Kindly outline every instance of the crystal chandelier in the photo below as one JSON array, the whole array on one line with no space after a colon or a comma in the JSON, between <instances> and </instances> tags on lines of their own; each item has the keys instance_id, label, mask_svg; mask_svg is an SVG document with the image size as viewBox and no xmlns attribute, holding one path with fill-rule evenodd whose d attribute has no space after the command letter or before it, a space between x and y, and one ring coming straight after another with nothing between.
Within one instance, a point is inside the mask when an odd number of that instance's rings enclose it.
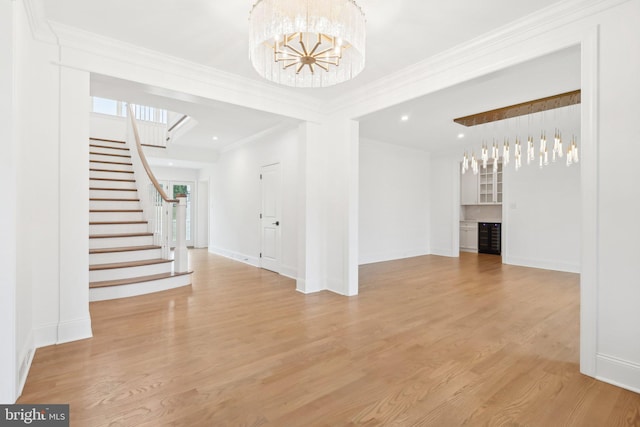
<instances>
[{"instance_id":1,"label":"crystal chandelier","mask_svg":"<svg viewBox=\"0 0 640 427\"><path fill-rule=\"evenodd\" d=\"M250 58L253 66L260 75L268 80L284 85L296 87L326 87L352 79L363 70L365 62L365 19L363 11L354 0L257 0L250 11Z\"/></svg>"}]
</instances>

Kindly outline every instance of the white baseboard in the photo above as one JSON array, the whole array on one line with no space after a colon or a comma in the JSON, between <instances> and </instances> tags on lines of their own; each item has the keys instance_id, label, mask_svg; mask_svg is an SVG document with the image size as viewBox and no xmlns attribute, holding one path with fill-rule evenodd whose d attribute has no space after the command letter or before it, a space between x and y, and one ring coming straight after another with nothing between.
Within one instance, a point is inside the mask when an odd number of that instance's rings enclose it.
<instances>
[{"instance_id":1,"label":"white baseboard","mask_svg":"<svg viewBox=\"0 0 640 427\"><path fill-rule=\"evenodd\" d=\"M613 357L601 354L596 355L596 379L632 391L636 393L640 393L640 365Z\"/></svg>"},{"instance_id":2,"label":"white baseboard","mask_svg":"<svg viewBox=\"0 0 640 427\"><path fill-rule=\"evenodd\" d=\"M35 333L31 332L28 337L25 344L21 350L17 361L18 363L18 373L17 383L18 387L16 392L16 396L19 397L22 393L24 386L26 382L29 371L32 364L36 349L34 343L34 334Z\"/></svg>"},{"instance_id":3,"label":"white baseboard","mask_svg":"<svg viewBox=\"0 0 640 427\"><path fill-rule=\"evenodd\" d=\"M503 263L505 264L512 265L535 268L558 271L574 273L580 273L580 265L543 259L537 259L521 257L507 256L503 255Z\"/></svg>"},{"instance_id":4,"label":"white baseboard","mask_svg":"<svg viewBox=\"0 0 640 427\"><path fill-rule=\"evenodd\" d=\"M441 248L433 248L430 252L431 255L441 256L448 257L455 257L455 258L459 257L459 253L454 253L452 249L453 248L445 248L447 249Z\"/></svg>"},{"instance_id":5,"label":"white baseboard","mask_svg":"<svg viewBox=\"0 0 640 427\"><path fill-rule=\"evenodd\" d=\"M286 277L296 280L297 273L297 269L293 267L289 266L284 266L284 264L281 268L280 274Z\"/></svg>"},{"instance_id":6,"label":"white baseboard","mask_svg":"<svg viewBox=\"0 0 640 427\"><path fill-rule=\"evenodd\" d=\"M309 294L316 293L327 289L321 287L319 282L313 283L307 283L304 279L298 278L296 280L296 291L305 294Z\"/></svg>"},{"instance_id":7,"label":"white baseboard","mask_svg":"<svg viewBox=\"0 0 640 427\"><path fill-rule=\"evenodd\" d=\"M91 319L88 317L86 318L63 322L60 322L58 326L58 338L57 342L58 344L90 338L92 337Z\"/></svg>"},{"instance_id":8,"label":"white baseboard","mask_svg":"<svg viewBox=\"0 0 640 427\"><path fill-rule=\"evenodd\" d=\"M258 257L251 256L221 248L217 247L209 247L208 251L211 253L231 259L245 263L251 265L255 267L260 267L260 262Z\"/></svg>"},{"instance_id":9,"label":"white baseboard","mask_svg":"<svg viewBox=\"0 0 640 427\"><path fill-rule=\"evenodd\" d=\"M410 258L427 255L429 254L426 249L422 248L423 249L417 249L406 251L396 252L364 254L360 253L359 265L363 265L380 262L383 262L401 259Z\"/></svg>"},{"instance_id":10,"label":"white baseboard","mask_svg":"<svg viewBox=\"0 0 640 427\"><path fill-rule=\"evenodd\" d=\"M35 348L39 348L47 346L56 344L58 339L58 323L48 324L49 325L42 326L34 330L34 344Z\"/></svg>"}]
</instances>

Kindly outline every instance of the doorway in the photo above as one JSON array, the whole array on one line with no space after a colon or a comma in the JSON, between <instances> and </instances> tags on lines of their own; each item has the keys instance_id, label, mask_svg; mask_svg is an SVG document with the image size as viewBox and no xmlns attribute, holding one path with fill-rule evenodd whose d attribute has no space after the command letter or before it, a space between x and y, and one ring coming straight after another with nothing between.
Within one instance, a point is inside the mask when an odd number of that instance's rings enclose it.
<instances>
[{"instance_id":1,"label":"doorway","mask_svg":"<svg viewBox=\"0 0 640 427\"><path fill-rule=\"evenodd\" d=\"M186 245L193 248L194 244L195 224L193 220L193 206L195 203L195 183L188 181L161 181L160 183L169 197L175 199L178 194L185 194L187 198L186 215ZM175 246L176 240L176 209L174 206L172 214L172 246Z\"/></svg>"},{"instance_id":2,"label":"doorway","mask_svg":"<svg viewBox=\"0 0 640 427\"><path fill-rule=\"evenodd\" d=\"M280 164L276 163L261 167L260 177L261 183L261 202L260 225L261 242L260 263L260 267L280 274L281 266L281 177Z\"/></svg>"}]
</instances>

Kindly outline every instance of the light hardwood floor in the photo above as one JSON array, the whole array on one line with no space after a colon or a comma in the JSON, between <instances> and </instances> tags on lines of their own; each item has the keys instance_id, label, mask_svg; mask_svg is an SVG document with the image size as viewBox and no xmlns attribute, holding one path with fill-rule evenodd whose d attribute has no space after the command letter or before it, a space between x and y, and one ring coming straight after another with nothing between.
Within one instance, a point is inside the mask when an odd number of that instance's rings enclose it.
<instances>
[{"instance_id":1,"label":"light hardwood floor","mask_svg":"<svg viewBox=\"0 0 640 427\"><path fill-rule=\"evenodd\" d=\"M72 426L373 426L478 426L482 425L537 426L640 426L640 395L582 376L578 367L579 277L573 274L501 265L499 256L463 254L460 259L427 256L360 267L360 296L348 298L324 292L307 296L296 292L294 280L197 250L191 251L194 272L193 287L127 299L91 303L94 339L38 349L20 403L70 403Z\"/></svg>"}]
</instances>

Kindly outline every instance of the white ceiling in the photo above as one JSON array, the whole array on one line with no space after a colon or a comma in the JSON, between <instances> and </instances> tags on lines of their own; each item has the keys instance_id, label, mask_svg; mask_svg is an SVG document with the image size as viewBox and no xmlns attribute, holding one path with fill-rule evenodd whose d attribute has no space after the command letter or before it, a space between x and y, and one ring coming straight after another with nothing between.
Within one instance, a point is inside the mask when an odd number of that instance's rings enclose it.
<instances>
[{"instance_id":1,"label":"white ceiling","mask_svg":"<svg viewBox=\"0 0 640 427\"><path fill-rule=\"evenodd\" d=\"M251 1L173 0L41 0L47 19L178 57L251 79L260 79L251 67L248 57L248 13ZM391 73L470 40L557 2L557 0L520 1L506 0L450 0L445 2L432 0L360 0L367 17L367 63L361 75L349 82L323 89L297 89L320 99L330 99L336 95L375 81ZM567 50L513 70L507 70L372 114L361 119L361 134L365 137L431 150L438 150L460 142L455 137L459 131L451 120L456 117L579 88L579 53L578 48ZM293 125L294 121L276 115L222 103L180 95L98 76L92 78L92 92L104 96L127 96L126 100L142 102L191 115L200 123L182 142L196 147L218 149L280 126ZM398 123L401 114L411 115L411 121ZM220 139L215 142L210 139L216 134Z\"/></svg>"}]
</instances>

